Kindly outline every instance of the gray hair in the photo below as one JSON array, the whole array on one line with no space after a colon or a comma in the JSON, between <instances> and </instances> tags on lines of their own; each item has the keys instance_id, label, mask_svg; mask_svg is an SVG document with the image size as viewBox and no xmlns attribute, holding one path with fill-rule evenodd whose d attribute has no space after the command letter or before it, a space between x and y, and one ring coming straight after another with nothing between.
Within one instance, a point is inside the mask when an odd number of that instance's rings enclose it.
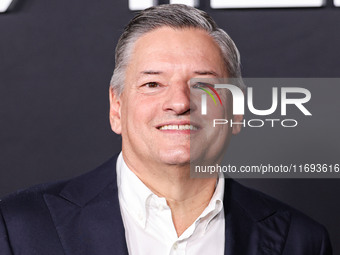
<instances>
[{"instance_id":1,"label":"gray hair","mask_svg":"<svg viewBox=\"0 0 340 255\"><path fill-rule=\"evenodd\" d=\"M115 67L110 84L118 96L123 92L125 79L125 70L132 53L133 47L136 41L145 34L155 29L165 26L177 29L190 28L197 28L206 31L216 42L220 48L228 73L229 77L238 80L237 85L242 86L243 84L241 76L240 59L240 54L234 42L226 32L218 27L214 20L205 12L189 6L178 4L166 4L149 8L142 11L133 18L126 27L117 44L115 55Z\"/></svg>"}]
</instances>

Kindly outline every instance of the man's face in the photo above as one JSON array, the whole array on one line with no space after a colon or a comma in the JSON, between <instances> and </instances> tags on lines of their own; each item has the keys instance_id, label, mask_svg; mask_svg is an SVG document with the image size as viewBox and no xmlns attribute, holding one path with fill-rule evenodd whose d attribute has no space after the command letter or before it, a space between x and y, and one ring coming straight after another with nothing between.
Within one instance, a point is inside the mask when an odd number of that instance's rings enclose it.
<instances>
[{"instance_id":1,"label":"man's face","mask_svg":"<svg viewBox=\"0 0 340 255\"><path fill-rule=\"evenodd\" d=\"M110 114L111 125L114 132L122 135L123 155L131 162L137 161L147 165L160 165L164 164L171 165L181 165L190 163L190 136L202 140L201 148L213 147L211 136L219 137L225 140L231 133L226 126L220 129L223 134L203 131L208 123L202 119L201 123L193 123L189 121L191 114L200 112L200 106L193 106L190 102L190 78L218 78L227 76L225 66L218 46L206 32L198 29L174 29L167 27L162 27L144 35L136 41L133 51L126 70L124 90L118 99L111 90L110 99L111 103Z\"/></svg>"}]
</instances>

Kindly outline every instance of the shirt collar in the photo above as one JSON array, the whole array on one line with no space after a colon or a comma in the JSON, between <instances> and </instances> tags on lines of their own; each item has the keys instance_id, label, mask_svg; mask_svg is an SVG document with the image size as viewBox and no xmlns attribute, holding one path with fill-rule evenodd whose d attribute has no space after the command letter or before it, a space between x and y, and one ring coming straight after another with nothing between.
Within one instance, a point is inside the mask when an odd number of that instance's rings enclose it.
<instances>
[{"instance_id":1,"label":"shirt collar","mask_svg":"<svg viewBox=\"0 0 340 255\"><path fill-rule=\"evenodd\" d=\"M224 190L225 182L223 174L222 173L217 180L215 191L208 205L199 217L198 220L200 220L204 218L205 224L204 230L205 232L209 224L214 218L218 213L220 213L223 207Z\"/></svg>"},{"instance_id":2,"label":"shirt collar","mask_svg":"<svg viewBox=\"0 0 340 255\"><path fill-rule=\"evenodd\" d=\"M118 188L123 205L121 206L125 206L127 210L136 221L144 228L145 228L147 214L146 210L146 206L148 199L154 194L127 166L123 158L122 152L118 155L117 164L117 182Z\"/></svg>"},{"instance_id":3,"label":"shirt collar","mask_svg":"<svg viewBox=\"0 0 340 255\"><path fill-rule=\"evenodd\" d=\"M122 152L118 155L117 164L117 183L120 196L122 200L122 206L125 206L127 210L131 215L141 226L145 229L147 217L147 206L150 201L152 196L156 196L128 167L125 162L123 158ZM198 225L202 220L204 223L204 231L206 230L209 224L218 213L222 210L223 206L223 202L225 181L223 175L220 175L217 180L215 190L213 195L208 205L202 213L197 219L193 225Z\"/></svg>"}]
</instances>

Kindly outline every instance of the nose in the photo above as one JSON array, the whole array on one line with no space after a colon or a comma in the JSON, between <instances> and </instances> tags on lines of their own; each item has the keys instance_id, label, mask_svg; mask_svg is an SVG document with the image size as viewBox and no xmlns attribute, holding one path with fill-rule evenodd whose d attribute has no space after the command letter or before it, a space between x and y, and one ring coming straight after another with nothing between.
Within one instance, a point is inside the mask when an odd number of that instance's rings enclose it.
<instances>
[{"instance_id":1,"label":"nose","mask_svg":"<svg viewBox=\"0 0 340 255\"><path fill-rule=\"evenodd\" d=\"M170 84L166 95L166 99L163 105L163 110L168 112L172 112L177 115L183 115L190 114L190 90L188 84L185 82L175 82L177 83Z\"/></svg>"}]
</instances>

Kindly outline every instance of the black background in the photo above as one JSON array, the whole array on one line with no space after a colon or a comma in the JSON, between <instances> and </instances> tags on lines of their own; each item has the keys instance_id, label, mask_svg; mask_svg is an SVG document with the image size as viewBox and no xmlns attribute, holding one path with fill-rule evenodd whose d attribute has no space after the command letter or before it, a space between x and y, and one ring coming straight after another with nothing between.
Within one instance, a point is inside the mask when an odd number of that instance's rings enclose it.
<instances>
[{"instance_id":1,"label":"black background","mask_svg":"<svg viewBox=\"0 0 340 255\"><path fill-rule=\"evenodd\" d=\"M0 196L40 183L73 177L94 168L115 153L120 152L121 138L111 132L108 120L108 86L114 66L114 52L115 44L124 27L135 13L128 10L128 2L123 0L57 0L17 0L9 13L0 14ZM216 10L210 9L208 0L200 0L200 8L210 13L217 23L231 35L241 52L243 67L243 76L248 77L339 77L340 57L340 8L334 8L330 0L324 8ZM340 193L340 179L315 180L307 179L279 179L257 180L240 180L244 183L261 190L295 207L326 226L330 233L334 249L334 254L340 254L340 205L338 197ZM240 152L247 140L237 146L235 141L242 138L242 134L233 141L230 150L231 156L246 160L248 151ZM292 155L308 156L308 147L294 150L294 145L290 144L291 153L282 156L288 158ZM314 133L316 137L331 137L338 134L329 134L320 128L320 132ZM284 144L284 136L275 145L280 148L280 141ZM320 150L321 156L329 152ZM261 143L257 149L261 152ZM307 146L313 146L312 142Z\"/></svg>"}]
</instances>

